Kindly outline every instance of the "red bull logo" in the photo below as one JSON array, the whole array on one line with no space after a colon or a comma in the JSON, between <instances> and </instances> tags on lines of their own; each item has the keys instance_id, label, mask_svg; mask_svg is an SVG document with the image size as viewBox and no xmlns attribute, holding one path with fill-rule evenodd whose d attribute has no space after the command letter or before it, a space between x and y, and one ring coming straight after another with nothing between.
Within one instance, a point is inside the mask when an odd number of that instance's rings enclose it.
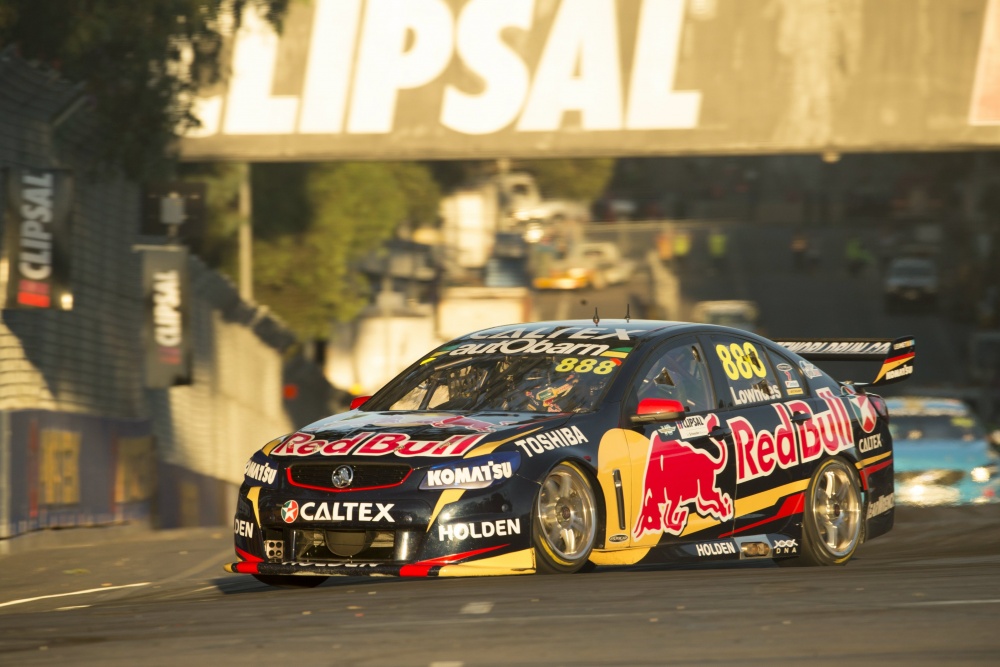
<instances>
[{"instance_id":1,"label":"red bull logo","mask_svg":"<svg viewBox=\"0 0 1000 667\"><path fill-rule=\"evenodd\" d=\"M275 456L335 456L352 455L375 456L393 455L401 457L454 457L463 456L485 437L483 434L453 435L444 440L427 441L411 439L409 435L401 433L381 433L361 432L350 437L334 440L317 439L312 433L297 432L287 438L270 453Z\"/></svg>"},{"instance_id":2,"label":"red bull logo","mask_svg":"<svg viewBox=\"0 0 1000 667\"><path fill-rule=\"evenodd\" d=\"M650 450L643 481L642 507L633 531L634 536L637 540L647 533L666 533L680 536L688 522L691 506L702 517L713 517L721 521L731 519L734 509L732 498L717 486L716 477L726 467L728 455L724 444L712 439L720 451L716 459L707 452L680 440L666 439L658 432L652 436ZM706 420L709 431L718 425L718 418L711 414Z\"/></svg>"},{"instance_id":3,"label":"red bull logo","mask_svg":"<svg viewBox=\"0 0 1000 667\"><path fill-rule=\"evenodd\" d=\"M825 454L833 455L854 446L850 417L842 401L828 389L819 389L817 394L827 406L826 410L815 412L807 401L795 400L773 406L780 421L773 430L755 428L745 417L736 417L726 421L732 430L737 458L737 482L742 483L772 474L776 468L787 469L816 459ZM793 423L790 416L797 413L809 417Z\"/></svg>"}]
</instances>

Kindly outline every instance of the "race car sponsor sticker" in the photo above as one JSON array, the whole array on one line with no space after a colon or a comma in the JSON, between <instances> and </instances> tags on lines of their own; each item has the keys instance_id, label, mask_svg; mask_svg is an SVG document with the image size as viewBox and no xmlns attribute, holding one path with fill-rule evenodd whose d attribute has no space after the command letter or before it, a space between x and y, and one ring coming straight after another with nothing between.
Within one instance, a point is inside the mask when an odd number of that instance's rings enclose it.
<instances>
[{"instance_id":1,"label":"race car sponsor sticker","mask_svg":"<svg viewBox=\"0 0 1000 667\"><path fill-rule=\"evenodd\" d=\"M269 460L260 453L256 453L246 464L244 470L244 475L247 481L254 486L260 485L271 487L275 485L278 471L276 466Z\"/></svg>"},{"instance_id":2,"label":"race car sponsor sticker","mask_svg":"<svg viewBox=\"0 0 1000 667\"><path fill-rule=\"evenodd\" d=\"M796 539L783 539L773 541L773 551L775 555L779 555L798 554L798 545Z\"/></svg>"},{"instance_id":3,"label":"race car sponsor sticker","mask_svg":"<svg viewBox=\"0 0 1000 667\"><path fill-rule=\"evenodd\" d=\"M299 512L299 506L297 502L293 500L288 500L282 506L280 512L282 520L287 523L293 523L298 518Z\"/></svg>"},{"instance_id":4,"label":"race car sponsor sticker","mask_svg":"<svg viewBox=\"0 0 1000 667\"><path fill-rule=\"evenodd\" d=\"M494 432L497 428L514 423L508 421L490 422L467 416L446 413L414 414L410 412L400 414L389 414L377 413L370 415L360 415L354 422L358 428L371 428L431 426L437 428L463 428L467 430L482 433ZM310 430L321 430L314 428Z\"/></svg>"},{"instance_id":5,"label":"race car sponsor sticker","mask_svg":"<svg viewBox=\"0 0 1000 667\"><path fill-rule=\"evenodd\" d=\"M894 507L894 493L890 493L880 497L869 504L867 512L867 520L887 512Z\"/></svg>"},{"instance_id":6,"label":"race car sponsor sticker","mask_svg":"<svg viewBox=\"0 0 1000 667\"><path fill-rule=\"evenodd\" d=\"M807 378L813 379L818 377L823 373L815 365L810 362L802 359L799 363L800 368Z\"/></svg>"},{"instance_id":7,"label":"race car sponsor sticker","mask_svg":"<svg viewBox=\"0 0 1000 667\"><path fill-rule=\"evenodd\" d=\"M730 555L735 555L737 551L735 544L730 541L721 542L719 541L698 543L694 545L695 554L701 557L721 556Z\"/></svg>"},{"instance_id":8,"label":"race car sponsor sticker","mask_svg":"<svg viewBox=\"0 0 1000 667\"><path fill-rule=\"evenodd\" d=\"M520 465L521 455L516 452L497 452L492 455L468 461L435 465L428 470L419 488L425 490L456 488L467 489L483 489L511 478Z\"/></svg>"},{"instance_id":9,"label":"race car sponsor sticker","mask_svg":"<svg viewBox=\"0 0 1000 667\"><path fill-rule=\"evenodd\" d=\"M694 415L685 418L679 425L679 432L681 439L687 440L706 437L709 432L705 417L701 415Z\"/></svg>"},{"instance_id":10,"label":"race car sponsor sticker","mask_svg":"<svg viewBox=\"0 0 1000 667\"><path fill-rule=\"evenodd\" d=\"M717 476L727 465L727 447L718 441L712 441L718 449L718 456L682 440L665 437L657 430L650 437L650 445L642 487L642 506L633 529L634 538L639 539L647 533L665 533L680 536L688 522L689 513L692 509L704 517L713 517L721 521L732 519L734 506L731 496L718 487ZM707 430L718 425L718 417L713 414L708 417L704 425Z\"/></svg>"},{"instance_id":11,"label":"race car sponsor sticker","mask_svg":"<svg viewBox=\"0 0 1000 667\"><path fill-rule=\"evenodd\" d=\"M252 522L243 520L236 518L234 521L234 534L248 538L253 538L254 534L254 525Z\"/></svg>"},{"instance_id":12,"label":"race car sponsor sticker","mask_svg":"<svg viewBox=\"0 0 1000 667\"><path fill-rule=\"evenodd\" d=\"M453 435L444 440L416 440L403 433L381 433L363 432L344 438L333 440L317 439L314 434L298 432L289 437L271 452L271 456L341 456L351 454L355 455L376 456L393 455L403 457L456 457L464 455L486 436L485 432L468 435Z\"/></svg>"},{"instance_id":13,"label":"race car sponsor sticker","mask_svg":"<svg viewBox=\"0 0 1000 667\"><path fill-rule=\"evenodd\" d=\"M519 447L530 458L537 454L541 454L546 451L559 448L572 446L589 441L577 426L556 429L518 440L514 444Z\"/></svg>"},{"instance_id":14,"label":"race car sponsor sticker","mask_svg":"<svg viewBox=\"0 0 1000 667\"><path fill-rule=\"evenodd\" d=\"M857 417L862 429L865 433L871 433L874 429L877 423L878 416L873 403L867 395L858 394L848 396L849 403L854 413Z\"/></svg>"},{"instance_id":15,"label":"race car sponsor sticker","mask_svg":"<svg viewBox=\"0 0 1000 667\"><path fill-rule=\"evenodd\" d=\"M552 342L545 340L523 339L515 339L503 342L478 344L474 343L463 344L448 353L449 356L455 356L485 354L542 354L584 356L601 356L613 348L606 344L563 342Z\"/></svg>"},{"instance_id":16,"label":"race car sponsor sticker","mask_svg":"<svg viewBox=\"0 0 1000 667\"><path fill-rule=\"evenodd\" d=\"M492 521L486 521L466 523L438 524L438 541L462 541L470 538L479 539L500 536L521 535L520 517L513 519L500 519Z\"/></svg>"},{"instance_id":17,"label":"race car sponsor sticker","mask_svg":"<svg viewBox=\"0 0 1000 667\"><path fill-rule=\"evenodd\" d=\"M642 329L630 330L622 328L578 326L563 326L558 325L541 327L517 326L490 333L481 331L468 337L477 340L492 339L525 339L540 340L567 339L608 340L631 341L631 334L642 333Z\"/></svg>"},{"instance_id":18,"label":"race car sponsor sticker","mask_svg":"<svg viewBox=\"0 0 1000 667\"><path fill-rule=\"evenodd\" d=\"M394 507L395 503L361 502L307 502L300 505L295 500L285 501L281 509L281 516L284 522L291 524L300 519L307 521L342 521L367 523L396 522L389 511Z\"/></svg>"},{"instance_id":19,"label":"race car sponsor sticker","mask_svg":"<svg viewBox=\"0 0 1000 667\"><path fill-rule=\"evenodd\" d=\"M852 429L850 417L844 404L828 389L821 389L816 393L828 409L814 413L809 403L800 399L772 405L780 420L773 430L755 429L752 423L744 417L739 416L728 419L727 423L732 430L737 457L737 482L742 483L771 474L776 468L787 469L817 459L825 453L832 455L854 446ZM804 413L808 418L793 425L790 416L795 413Z\"/></svg>"},{"instance_id":20,"label":"race car sponsor sticker","mask_svg":"<svg viewBox=\"0 0 1000 667\"><path fill-rule=\"evenodd\" d=\"M883 355L888 354L892 341L775 341L776 343L797 354L850 354Z\"/></svg>"},{"instance_id":21,"label":"race car sponsor sticker","mask_svg":"<svg viewBox=\"0 0 1000 667\"><path fill-rule=\"evenodd\" d=\"M888 371L885 375L886 379L893 379L909 375L913 373L914 369L912 365L904 366L899 368Z\"/></svg>"}]
</instances>

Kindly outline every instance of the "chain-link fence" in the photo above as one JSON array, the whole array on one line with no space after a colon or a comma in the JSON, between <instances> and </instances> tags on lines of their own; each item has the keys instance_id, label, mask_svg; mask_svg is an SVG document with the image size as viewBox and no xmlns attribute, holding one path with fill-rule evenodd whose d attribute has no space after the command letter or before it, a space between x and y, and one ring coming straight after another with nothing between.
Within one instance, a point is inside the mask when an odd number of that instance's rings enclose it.
<instances>
[{"instance_id":1,"label":"chain-link fence","mask_svg":"<svg viewBox=\"0 0 1000 667\"><path fill-rule=\"evenodd\" d=\"M9 49L0 54L0 168L69 169L74 176L69 253L72 309L8 308L0 312L0 539L40 528L150 518L164 526L227 523L245 462L256 446L333 410L333 391L316 365L300 356L294 336L263 309L241 301L234 285L193 258L188 261L191 290L192 384L163 390L143 387L143 297L138 242L141 185L95 164L99 138L82 89L23 61ZM0 211L5 209L6 188L0 188Z\"/></svg>"}]
</instances>

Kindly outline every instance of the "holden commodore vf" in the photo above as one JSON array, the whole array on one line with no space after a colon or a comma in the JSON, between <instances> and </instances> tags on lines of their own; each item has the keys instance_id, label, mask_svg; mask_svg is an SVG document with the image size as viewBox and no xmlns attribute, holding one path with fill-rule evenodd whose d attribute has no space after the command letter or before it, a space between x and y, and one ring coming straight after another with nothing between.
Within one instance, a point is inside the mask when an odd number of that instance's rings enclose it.
<instances>
[{"instance_id":1,"label":"holden commodore vf","mask_svg":"<svg viewBox=\"0 0 1000 667\"><path fill-rule=\"evenodd\" d=\"M561 321L501 326L471 333L427 353L371 397L358 397L347 412L330 416L265 444L246 464L234 522L236 561L225 567L269 584L311 586L337 574L429 577L569 573L596 567L687 561L776 559L780 564L841 565L848 562L862 543L890 531L894 514L893 448L885 401L871 389L909 377L915 354L914 339L790 340L775 342L744 330L708 324L627 320L599 321ZM827 359L865 359L874 361L872 382L837 381L817 365Z\"/></svg>"}]
</instances>

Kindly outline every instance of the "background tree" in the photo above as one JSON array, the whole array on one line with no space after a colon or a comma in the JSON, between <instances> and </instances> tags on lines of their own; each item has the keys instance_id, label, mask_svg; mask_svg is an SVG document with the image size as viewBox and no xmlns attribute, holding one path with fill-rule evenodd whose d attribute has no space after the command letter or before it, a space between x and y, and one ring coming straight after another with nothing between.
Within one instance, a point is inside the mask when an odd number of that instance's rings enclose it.
<instances>
[{"instance_id":1,"label":"background tree","mask_svg":"<svg viewBox=\"0 0 1000 667\"><path fill-rule=\"evenodd\" d=\"M588 204L602 196L614 173L615 160L611 158L594 158L592 159L557 159L518 161L517 168L532 172L544 198L560 198L580 200Z\"/></svg>"},{"instance_id":2,"label":"background tree","mask_svg":"<svg viewBox=\"0 0 1000 667\"><path fill-rule=\"evenodd\" d=\"M219 76L219 56L227 23L225 12L233 6L236 27L244 9L251 4L279 29L290 0L145 0L132 2L116 0L0 0L0 47L14 46L24 57L54 68L69 81L84 83L105 138L103 155L95 156L98 162L120 166L129 175L162 176L172 168L167 158L177 131L198 123L190 111L193 91L199 84L213 81Z\"/></svg>"},{"instance_id":3,"label":"background tree","mask_svg":"<svg viewBox=\"0 0 1000 667\"><path fill-rule=\"evenodd\" d=\"M254 292L256 301L267 305L303 338L325 339L331 322L353 319L370 300L369 285L355 267L358 260L376 250L401 227L434 223L441 192L428 166L421 163L340 162L336 163L265 163L252 165L254 244ZM184 178L208 183L207 232L196 250L210 265L236 278L238 166L223 164L183 166Z\"/></svg>"}]
</instances>

